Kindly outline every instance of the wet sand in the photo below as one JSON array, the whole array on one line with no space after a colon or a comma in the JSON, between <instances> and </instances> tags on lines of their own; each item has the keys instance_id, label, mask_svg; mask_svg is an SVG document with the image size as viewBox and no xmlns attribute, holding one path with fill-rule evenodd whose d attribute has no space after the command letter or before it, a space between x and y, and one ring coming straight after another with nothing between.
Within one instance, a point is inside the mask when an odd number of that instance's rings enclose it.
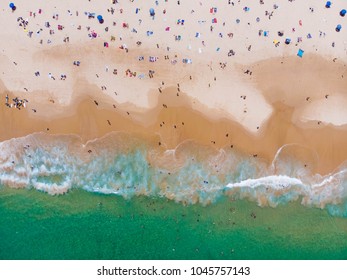
<instances>
[{"instance_id":1,"label":"wet sand","mask_svg":"<svg viewBox=\"0 0 347 280\"><path fill-rule=\"evenodd\" d=\"M286 144L298 144L313 150L318 155L318 162L314 164L302 162L315 173L327 174L335 169L347 159L347 125L335 126L326 123L310 122L295 118L296 110L311 100L306 101L306 95L313 99L325 98L326 91L332 96L335 92L345 92L345 79L340 78L346 70L346 66L338 62L331 62L312 55L305 64L296 62L296 58L274 59L267 60L247 67L254 71L252 78L273 108L273 113L267 122L260 126L257 133L252 133L237 122L226 118L214 118L214 110L206 107L204 114L200 111L194 110L193 106L204 106L180 91L178 96L177 88L163 88L157 100L150 101L157 104L154 108L146 111L127 110L127 105L120 105L104 96L96 96L87 83L80 83L78 92L85 91L92 91L84 94L76 94L71 106L61 107L55 103L49 102L33 104L29 102L27 108L19 110L0 104L0 140L3 141L11 138L24 136L34 132L43 132L51 134L79 134L85 142L92 139L101 137L112 131L121 131L138 134L149 139L155 139L163 149L173 149L187 139L191 139L198 143L218 148L236 149L245 153L252 157L262 158L270 165L279 149ZM52 114L46 118L39 117L31 110L34 105L37 110L43 109L48 112L52 109ZM1 99L8 92L2 89ZM308 72L311 65L318 66Z\"/></svg>"}]
</instances>

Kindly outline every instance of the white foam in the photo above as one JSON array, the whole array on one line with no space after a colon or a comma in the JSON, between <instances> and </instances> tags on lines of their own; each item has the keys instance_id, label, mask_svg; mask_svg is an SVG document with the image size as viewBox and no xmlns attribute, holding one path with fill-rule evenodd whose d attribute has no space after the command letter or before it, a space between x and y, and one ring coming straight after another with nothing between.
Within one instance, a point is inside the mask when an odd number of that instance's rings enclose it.
<instances>
[{"instance_id":1,"label":"white foam","mask_svg":"<svg viewBox=\"0 0 347 280\"><path fill-rule=\"evenodd\" d=\"M297 200L301 197L303 204L320 207L333 203L339 203L347 198L347 168L342 167L336 172L325 176L307 175L304 179L300 168L292 168L291 175L279 175L273 174L273 166L268 166L260 159L251 157L232 151L206 151L205 147L193 146L188 142L179 146L175 149L164 152L157 148L137 147L122 153L118 150L119 145L106 137L101 140L94 140L93 154L85 158L86 152L82 145L77 145L72 154L66 147L69 142L69 138L56 140L57 136L44 136L37 134L31 136L0 143L0 147L3 148L0 161L0 183L15 188L33 188L51 194L63 194L69 191L73 187L106 194L115 194L127 197L131 197L136 195L159 196L174 200L178 202L207 204L217 200L222 195L237 195L241 198L247 198L257 201L261 205L268 205L275 206L279 203ZM149 163L150 154L156 156L150 160L167 163L165 168ZM23 150L23 143L30 143L30 148ZM277 155L276 159L277 163L283 164L281 157ZM105 149L102 141L106 141L110 145ZM180 164L167 162L178 160ZM123 141L121 137L116 140Z\"/></svg>"},{"instance_id":2,"label":"white foam","mask_svg":"<svg viewBox=\"0 0 347 280\"><path fill-rule=\"evenodd\" d=\"M283 175L271 175L273 176L268 176L255 179L247 179L237 183L231 183L226 186L228 188L242 188L240 187L256 188L260 186L265 186L270 187L274 189L281 190L287 188L288 188L294 185L299 186L304 186L304 185L301 180L300 180L296 178L291 178L287 176Z\"/></svg>"}]
</instances>

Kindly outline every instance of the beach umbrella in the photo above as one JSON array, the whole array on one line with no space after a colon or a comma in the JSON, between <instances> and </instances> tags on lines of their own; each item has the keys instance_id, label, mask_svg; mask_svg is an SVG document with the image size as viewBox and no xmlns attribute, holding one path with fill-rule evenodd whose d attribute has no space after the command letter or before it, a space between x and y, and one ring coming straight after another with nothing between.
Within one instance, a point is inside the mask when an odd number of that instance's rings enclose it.
<instances>
[{"instance_id":1,"label":"beach umbrella","mask_svg":"<svg viewBox=\"0 0 347 280\"><path fill-rule=\"evenodd\" d=\"M327 1L325 6L326 8L330 8L332 3L330 2L332 1Z\"/></svg>"},{"instance_id":2,"label":"beach umbrella","mask_svg":"<svg viewBox=\"0 0 347 280\"><path fill-rule=\"evenodd\" d=\"M14 6L15 7L14 3L12 1L9 5L9 6L12 10Z\"/></svg>"},{"instance_id":3,"label":"beach umbrella","mask_svg":"<svg viewBox=\"0 0 347 280\"><path fill-rule=\"evenodd\" d=\"M104 18L100 15L98 15L97 18L99 21L103 19Z\"/></svg>"},{"instance_id":4,"label":"beach umbrella","mask_svg":"<svg viewBox=\"0 0 347 280\"><path fill-rule=\"evenodd\" d=\"M344 17L346 14L346 9L342 9L340 12L340 16Z\"/></svg>"},{"instance_id":5,"label":"beach umbrella","mask_svg":"<svg viewBox=\"0 0 347 280\"><path fill-rule=\"evenodd\" d=\"M149 11L150 15L151 16L155 16L155 10L152 8L151 7Z\"/></svg>"},{"instance_id":6,"label":"beach umbrella","mask_svg":"<svg viewBox=\"0 0 347 280\"><path fill-rule=\"evenodd\" d=\"M338 32L340 32L341 28L342 28L341 24L339 24L337 25L335 30Z\"/></svg>"}]
</instances>

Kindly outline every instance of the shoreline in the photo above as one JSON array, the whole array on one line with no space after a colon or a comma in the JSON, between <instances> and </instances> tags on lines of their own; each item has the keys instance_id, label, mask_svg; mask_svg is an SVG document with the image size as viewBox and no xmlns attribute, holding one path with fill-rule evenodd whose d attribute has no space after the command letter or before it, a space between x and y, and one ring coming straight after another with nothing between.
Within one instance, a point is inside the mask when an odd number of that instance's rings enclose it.
<instances>
[{"instance_id":1,"label":"shoreline","mask_svg":"<svg viewBox=\"0 0 347 280\"><path fill-rule=\"evenodd\" d=\"M270 118L259 130L257 134L251 133L243 127L239 123L229 119L223 119L215 120L191 108L191 100L181 92L180 98L177 97L175 91L163 93L158 100L158 105L145 113L128 113L122 109L112 108L110 104L100 102L98 106L94 103L93 98L79 98L75 105L64 109L68 116L46 120L35 117L26 110L19 110L12 108L7 108L4 104L0 104L0 129L1 141L24 136L37 132L59 135L64 134L74 134L80 136L83 142L103 137L111 132L124 132L139 135L148 139L158 139L162 148L167 150L174 149L185 140L192 140L197 143L218 149L226 147L236 149L252 157L257 157L263 159L270 165L279 149L288 144L298 144L313 150L317 153L319 161L311 172L326 175L337 169L347 158L347 147L345 147L345 139L347 139L347 125L339 127L328 125L303 126L291 122L294 111L293 108L280 102L272 104L274 110ZM166 109L160 104L169 104Z\"/></svg>"}]
</instances>

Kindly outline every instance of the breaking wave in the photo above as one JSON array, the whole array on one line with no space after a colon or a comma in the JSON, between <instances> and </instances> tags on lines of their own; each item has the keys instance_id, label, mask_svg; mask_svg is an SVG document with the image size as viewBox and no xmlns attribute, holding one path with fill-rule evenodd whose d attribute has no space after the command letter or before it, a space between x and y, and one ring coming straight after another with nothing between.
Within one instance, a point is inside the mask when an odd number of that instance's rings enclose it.
<instances>
[{"instance_id":1,"label":"breaking wave","mask_svg":"<svg viewBox=\"0 0 347 280\"><path fill-rule=\"evenodd\" d=\"M83 143L80 137L72 135L53 136L42 133L36 133L22 138L16 138L0 143L0 185L16 188L33 188L53 195L66 193L73 188L79 188L92 192L118 195L128 198L139 195L158 196L186 204L200 203L205 205L216 202L219 198L227 196L233 199L248 199L256 202L261 206L275 207L280 204L300 200L303 205L328 209L330 214L338 216L347 216L347 164L342 165L334 172L325 176L311 173L318 161L314 151L296 144L283 146L278 152L273 162L269 163L262 159L244 154L234 149L223 149L217 150L188 141L181 143L175 150L166 150L146 140L123 133L112 133L102 138Z\"/></svg>"}]
</instances>

